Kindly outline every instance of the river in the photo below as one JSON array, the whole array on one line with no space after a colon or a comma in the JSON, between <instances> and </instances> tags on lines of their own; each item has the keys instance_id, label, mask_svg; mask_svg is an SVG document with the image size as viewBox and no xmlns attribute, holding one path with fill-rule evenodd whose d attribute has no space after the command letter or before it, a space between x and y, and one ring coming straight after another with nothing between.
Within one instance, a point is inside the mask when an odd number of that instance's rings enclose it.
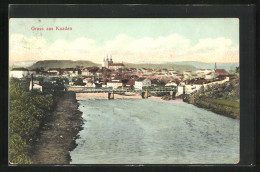
<instances>
[{"instance_id":1,"label":"river","mask_svg":"<svg viewBox=\"0 0 260 172\"><path fill-rule=\"evenodd\" d=\"M150 99L121 99L109 100L101 99L97 100L89 99L89 100L79 100L79 110L83 112L83 120L84 118L83 130L79 132L80 138L76 140L77 146L70 154L72 159L71 164L233 164L239 162L239 120L228 118L183 102L179 100L169 101L170 102Z\"/></svg>"}]
</instances>

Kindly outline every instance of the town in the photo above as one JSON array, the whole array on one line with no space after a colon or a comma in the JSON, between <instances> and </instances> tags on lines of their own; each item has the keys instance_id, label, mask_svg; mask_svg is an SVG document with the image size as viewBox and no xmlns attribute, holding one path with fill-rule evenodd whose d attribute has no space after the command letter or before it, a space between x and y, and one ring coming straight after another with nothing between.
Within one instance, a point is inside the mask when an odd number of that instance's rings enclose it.
<instances>
[{"instance_id":1,"label":"town","mask_svg":"<svg viewBox=\"0 0 260 172\"><path fill-rule=\"evenodd\" d=\"M139 68L129 68L125 67L124 63L114 63L112 57L107 56L103 61L102 67L95 66L91 67L77 66L74 68L38 68L34 69L20 68L13 68L10 72L10 77L19 79L26 78L32 78L30 83L29 90L33 89L36 90L43 91L46 85L51 84L56 86L60 84L60 88L66 90L75 91L88 88L89 89L98 89L103 90L107 89L118 90L142 90L152 88L176 88L176 96L179 96L183 94L190 94L195 91L200 89L201 86L211 85L217 83L223 83L232 79L234 75L230 74L225 69L217 69L217 64L215 63L214 69L199 69L195 71L185 71L181 72L173 69L161 69Z\"/></svg>"}]
</instances>

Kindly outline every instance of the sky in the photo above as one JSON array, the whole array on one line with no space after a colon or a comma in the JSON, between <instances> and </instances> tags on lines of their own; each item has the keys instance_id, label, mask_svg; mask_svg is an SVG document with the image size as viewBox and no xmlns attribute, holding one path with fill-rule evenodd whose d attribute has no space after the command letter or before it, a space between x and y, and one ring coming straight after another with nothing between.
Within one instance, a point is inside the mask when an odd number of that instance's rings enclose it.
<instances>
[{"instance_id":1,"label":"sky","mask_svg":"<svg viewBox=\"0 0 260 172\"><path fill-rule=\"evenodd\" d=\"M89 60L97 63L101 63L104 57L112 57L114 62L130 62L134 63L147 62L151 63L162 62L191 61L196 61L214 63L224 63L239 62L239 19L235 18L76 18L11 18L9 21L9 58L10 62L34 61L45 60ZM56 30L56 27L62 28L67 26L73 30ZM44 30L33 30L36 28L41 28ZM52 31L46 30L53 27Z\"/></svg>"}]
</instances>

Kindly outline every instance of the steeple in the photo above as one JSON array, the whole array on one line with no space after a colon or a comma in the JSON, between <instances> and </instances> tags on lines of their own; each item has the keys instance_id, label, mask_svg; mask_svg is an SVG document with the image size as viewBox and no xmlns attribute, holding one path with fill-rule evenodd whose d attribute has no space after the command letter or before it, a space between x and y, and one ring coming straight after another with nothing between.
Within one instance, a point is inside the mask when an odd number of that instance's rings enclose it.
<instances>
[{"instance_id":1,"label":"steeple","mask_svg":"<svg viewBox=\"0 0 260 172\"><path fill-rule=\"evenodd\" d=\"M103 59L102 67L105 67L105 56Z\"/></svg>"}]
</instances>

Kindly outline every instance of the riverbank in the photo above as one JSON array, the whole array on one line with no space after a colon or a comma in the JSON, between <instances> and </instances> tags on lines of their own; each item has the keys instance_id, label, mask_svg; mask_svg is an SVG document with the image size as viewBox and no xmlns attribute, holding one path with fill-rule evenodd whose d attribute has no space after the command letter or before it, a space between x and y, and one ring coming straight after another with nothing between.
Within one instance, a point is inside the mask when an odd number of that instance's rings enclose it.
<instances>
[{"instance_id":1,"label":"riverbank","mask_svg":"<svg viewBox=\"0 0 260 172\"><path fill-rule=\"evenodd\" d=\"M240 89L239 78L238 78L231 81L221 84L217 84L207 88L202 87L196 92L195 92L188 96L183 98L184 101L188 103L192 104L198 107L203 108L221 115L236 119L240 119Z\"/></svg>"},{"instance_id":2,"label":"riverbank","mask_svg":"<svg viewBox=\"0 0 260 172\"><path fill-rule=\"evenodd\" d=\"M231 100L216 99L204 97L197 100L193 103L195 106L206 109L221 115L232 118L236 119L240 119L240 110L239 101Z\"/></svg>"},{"instance_id":3,"label":"riverbank","mask_svg":"<svg viewBox=\"0 0 260 172\"><path fill-rule=\"evenodd\" d=\"M71 92L67 92L59 98L58 98L53 114L47 118L42 127L39 133L39 138L35 143L31 157L32 161L32 164L69 164L71 160L69 152L73 150L77 146L75 141L77 137L78 132L83 128L81 126L83 122L82 113L78 109L78 104L75 93Z\"/></svg>"}]
</instances>

